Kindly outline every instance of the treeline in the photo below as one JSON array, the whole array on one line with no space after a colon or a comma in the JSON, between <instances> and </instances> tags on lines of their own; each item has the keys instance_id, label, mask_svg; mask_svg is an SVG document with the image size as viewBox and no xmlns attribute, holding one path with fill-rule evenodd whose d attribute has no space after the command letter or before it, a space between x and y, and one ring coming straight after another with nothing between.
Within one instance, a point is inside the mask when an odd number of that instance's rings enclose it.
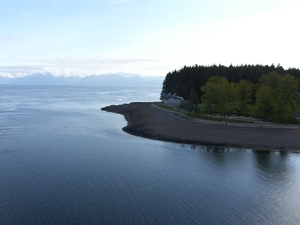
<instances>
[{"instance_id":1,"label":"treeline","mask_svg":"<svg viewBox=\"0 0 300 225\"><path fill-rule=\"evenodd\" d=\"M255 85L251 82L245 80L241 80L237 83L229 83L225 77L211 76L207 83L200 88L202 95L201 99L202 103L200 108L198 108L198 112L202 112L211 113L215 112L223 114L236 114L237 111L239 115L252 115L256 117L263 118L264 120L285 123L292 123L296 122L296 114L299 107L300 96L299 89L299 80L289 74L281 75L276 72L270 72L269 74L265 74L260 77L258 85ZM189 99L194 104L193 100Z\"/></svg>"},{"instance_id":2,"label":"treeline","mask_svg":"<svg viewBox=\"0 0 300 225\"><path fill-rule=\"evenodd\" d=\"M254 84L258 84L260 78L263 74L267 74L271 72L276 72L281 75L288 74L300 79L300 69L290 69L286 70L279 65L275 67L274 65L269 66L255 65L250 65L232 66L227 67L222 65L204 66L195 65L195 66L188 67L186 66L179 70L176 70L167 74L163 83L161 95L162 99L166 93L176 94L182 97L186 100L189 100L192 95L196 94L200 103L202 94L200 90L200 87L206 84L208 80L211 76L215 76L224 77L230 82L238 83L241 80L246 80Z\"/></svg>"},{"instance_id":3,"label":"treeline","mask_svg":"<svg viewBox=\"0 0 300 225\"><path fill-rule=\"evenodd\" d=\"M248 65L234 67L216 66L216 65L207 67L198 65L191 67L184 67L179 71L175 71L168 73L164 81L161 96L162 100L166 93L176 94L187 100L189 108L202 113L209 113L232 114L237 111L239 115L250 115L270 121L282 122L287 123L296 122L295 116L299 109L299 103L300 99L299 88L300 71L297 69L284 70L281 66L262 66L258 65L254 66ZM202 103L199 108L198 103Z\"/></svg>"}]
</instances>

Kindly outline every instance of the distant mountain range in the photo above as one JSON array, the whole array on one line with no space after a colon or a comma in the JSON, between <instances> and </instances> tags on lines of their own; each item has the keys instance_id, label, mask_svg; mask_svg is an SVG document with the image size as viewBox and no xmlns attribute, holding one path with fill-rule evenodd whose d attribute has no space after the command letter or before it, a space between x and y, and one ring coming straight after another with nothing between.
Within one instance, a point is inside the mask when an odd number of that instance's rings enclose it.
<instances>
[{"instance_id":1,"label":"distant mountain range","mask_svg":"<svg viewBox=\"0 0 300 225\"><path fill-rule=\"evenodd\" d=\"M5 78L0 76L0 84L23 85L92 85L115 86L119 86L142 85L162 85L164 77L142 77L138 75L121 73L116 74L94 75L84 77L68 76L69 77L63 76L54 76L50 74L42 74L38 73L40 74L35 74L17 78Z\"/></svg>"}]
</instances>

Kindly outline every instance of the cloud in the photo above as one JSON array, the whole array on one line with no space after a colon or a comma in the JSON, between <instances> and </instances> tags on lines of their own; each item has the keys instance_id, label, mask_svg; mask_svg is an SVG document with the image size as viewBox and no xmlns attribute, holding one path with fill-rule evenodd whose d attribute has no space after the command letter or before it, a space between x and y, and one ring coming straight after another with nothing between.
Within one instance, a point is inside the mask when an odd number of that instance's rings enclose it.
<instances>
[{"instance_id":1,"label":"cloud","mask_svg":"<svg viewBox=\"0 0 300 225\"><path fill-rule=\"evenodd\" d=\"M58 10L58 11L62 10L63 3L61 2L56 2L51 5L54 10Z\"/></svg>"},{"instance_id":2,"label":"cloud","mask_svg":"<svg viewBox=\"0 0 300 225\"><path fill-rule=\"evenodd\" d=\"M25 17L37 17L37 14L36 14L29 12L22 12L21 15L23 15Z\"/></svg>"},{"instance_id":3,"label":"cloud","mask_svg":"<svg viewBox=\"0 0 300 225\"><path fill-rule=\"evenodd\" d=\"M82 77L90 75L99 75L103 74L121 72L138 74L142 76L163 76L169 71L174 69L174 65L169 65L165 62L161 60L146 59L132 58L114 58L92 57L79 57L77 58L67 58L51 60L40 62L30 62L23 64L18 64L6 66L0 66L0 76L13 77L21 77L29 75L36 73L40 73L44 74L49 73L55 76L80 76Z\"/></svg>"},{"instance_id":4,"label":"cloud","mask_svg":"<svg viewBox=\"0 0 300 225\"><path fill-rule=\"evenodd\" d=\"M13 78L12 74L10 73L4 72L0 72L0 77L9 78Z\"/></svg>"},{"instance_id":5,"label":"cloud","mask_svg":"<svg viewBox=\"0 0 300 225\"><path fill-rule=\"evenodd\" d=\"M13 39L13 37L9 35L0 35L0 41L4 41L4 42L8 41L12 41Z\"/></svg>"},{"instance_id":6,"label":"cloud","mask_svg":"<svg viewBox=\"0 0 300 225\"><path fill-rule=\"evenodd\" d=\"M109 3L112 4L118 4L127 3L131 0L109 0Z\"/></svg>"}]
</instances>

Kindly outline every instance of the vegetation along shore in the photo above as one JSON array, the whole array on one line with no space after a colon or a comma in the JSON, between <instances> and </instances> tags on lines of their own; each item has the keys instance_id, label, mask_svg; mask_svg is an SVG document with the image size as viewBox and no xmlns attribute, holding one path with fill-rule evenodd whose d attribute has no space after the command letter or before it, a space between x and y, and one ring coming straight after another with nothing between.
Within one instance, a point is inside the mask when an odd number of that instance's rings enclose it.
<instances>
[{"instance_id":1,"label":"vegetation along shore","mask_svg":"<svg viewBox=\"0 0 300 225\"><path fill-rule=\"evenodd\" d=\"M129 103L131 104L113 105L102 108L105 111L117 113L124 115L128 123L123 129L127 133L138 136L152 139L173 142L200 145L225 147L248 148L258 150L285 150L300 151L300 127L295 125L293 126L264 124L241 124L237 123L224 125L223 122L210 121L206 120L190 120L174 115L173 111L163 109L158 107L153 103Z\"/></svg>"},{"instance_id":2,"label":"vegetation along shore","mask_svg":"<svg viewBox=\"0 0 300 225\"><path fill-rule=\"evenodd\" d=\"M276 68L274 65L270 66L253 65L231 66L227 67L219 65L207 66L200 66L196 65L191 67L184 67L180 70L171 72L166 75L163 85L161 95L161 99L165 99L172 95L179 96L186 100L181 106L181 108L201 114L214 114L229 115L236 114L242 116L251 116L261 118L266 121L270 121L282 123L297 123L297 117L300 117L299 103L300 96L299 89L300 69L291 69L285 70L279 64Z\"/></svg>"},{"instance_id":3,"label":"vegetation along shore","mask_svg":"<svg viewBox=\"0 0 300 225\"><path fill-rule=\"evenodd\" d=\"M285 150L300 151L300 127L299 123L300 113L299 103L300 99L299 87L300 71L296 69L285 70L279 66L243 66L231 67L215 66L197 66L187 67L167 74L163 83L161 95L162 103L135 103L104 107L102 110L123 114L129 124L122 129L130 134L153 139L181 143L214 146L246 148L258 150Z\"/></svg>"}]
</instances>

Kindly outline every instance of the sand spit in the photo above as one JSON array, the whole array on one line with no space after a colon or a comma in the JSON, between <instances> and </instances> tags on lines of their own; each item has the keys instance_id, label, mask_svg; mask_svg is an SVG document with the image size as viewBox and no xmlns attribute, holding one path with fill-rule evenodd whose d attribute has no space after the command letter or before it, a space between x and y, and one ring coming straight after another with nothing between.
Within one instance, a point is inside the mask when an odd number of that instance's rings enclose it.
<instances>
[{"instance_id":1,"label":"sand spit","mask_svg":"<svg viewBox=\"0 0 300 225\"><path fill-rule=\"evenodd\" d=\"M225 126L222 122L202 120L189 120L176 117L173 112L159 108L153 103L134 102L134 103L119 105L113 105L102 108L102 110L121 114L124 116L128 123L123 129L127 133L138 136L152 139L178 143L212 146L242 148L247 148L257 150L288 150L300 152L300 126L287 125L257 124L246 124L230 123Z\"/></svg>"}]
</instances>

